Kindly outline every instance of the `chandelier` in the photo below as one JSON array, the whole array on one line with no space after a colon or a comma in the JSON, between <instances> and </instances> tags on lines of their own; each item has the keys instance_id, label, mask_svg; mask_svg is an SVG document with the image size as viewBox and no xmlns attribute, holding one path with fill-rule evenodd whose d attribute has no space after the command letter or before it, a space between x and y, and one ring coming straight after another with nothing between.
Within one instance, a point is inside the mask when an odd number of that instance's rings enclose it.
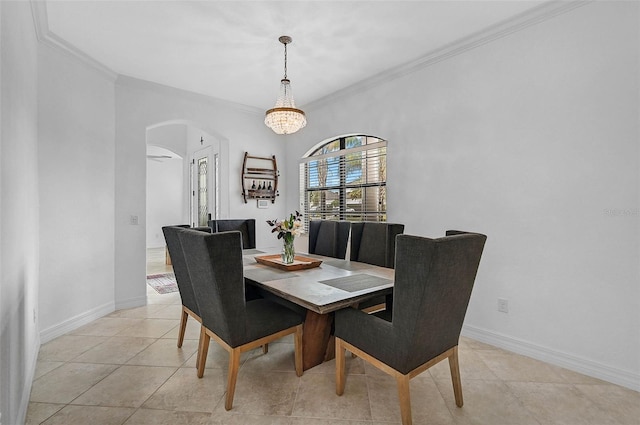
<instances>
[{"instance_id":1,"label":"chandelier","mask_svg":"<svg viewBox=\"0 0 640 425\"><path fill-rule=\"evenodd\" d=\"M288 36L280 36L279 41L284 44L284 77L281 81L279 94L274 108L267 110L264 123L277 134L292 134L303 128L306 124L306 120L305 113L301 110L296 108L291 89L290 81L287 77L287 44L292 43L292 38Z\"/></svg>"}]
</instances>

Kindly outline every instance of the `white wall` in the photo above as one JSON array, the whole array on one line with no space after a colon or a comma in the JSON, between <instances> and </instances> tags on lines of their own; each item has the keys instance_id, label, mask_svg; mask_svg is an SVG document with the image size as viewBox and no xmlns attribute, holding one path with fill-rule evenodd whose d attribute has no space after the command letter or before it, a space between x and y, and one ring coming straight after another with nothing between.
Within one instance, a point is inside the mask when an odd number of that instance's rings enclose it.
<instances>
[{"instance_id":1,"label":"white wall","mask_svg":"<svg viewBox=\"0 0 640 425\"><path fill-rule=\"evenodd\" d=\"M38 297L38 242L39 228L37 146L37 94L36 90L37 70L37 42L29 3L2 1L0 5L0 168L0 413L2 424L23 423L26 412L39 344L36 321Z\"/></svg>"},{"instance_id":2,"label":"white wall","mask_svg":"<svg viewBox=\"0 0 640 425\"><path fill-rule=\"evenodd\" d=\"M359 132L388 139L389 220L406 224L405 233L435 237L452 228L486 233L488 238L465 324L465 332L478 338L640 390L640 361L639 184L639 4L635 2L595 2L371 88L308 108L309 124L288 142L287 182L290 189L297 185L297 160L314 144L330 136ZM497 312L497 298L509 299L509 314ZM294 189L287 192L289 210L298 206L298 196Z\"/></svg>"},{"instance_id":3,"label":"white wall","mask_svg":"<svg viewBox=\"0 0 640 425\"><path fill-rule=\"evenodd\" d=\"M284 216L284 197L280 198L266 210L257 209L255 202L245 204L241 198L240 179L243 155L245 151L261 156L275 155L279 160L284 158L285 139L277 136L263 124L262 111L126 77L119 77L116 83L116 195L115 203L116 253L116 308L137 305L145 302L146 296L145 279L145 223L141 220L138 226L129 225L129 215L145 216L145 171L146 129L160 124L183 123L211 135L200 145L200 137L188 140L187 149L188 153L206 146L215 146L221 155L220 185L223 189L221 196L221 218L257 218L257 241L259 245L274 245L267 224L261 225L266 219ZM283 183L280 190L283 194L287 189Z\"/></svg>"},{"instance_id":4,"label":"white wall","mask_svg":"<svg viewBox=\"0 0 640 425\"><path fill-rule=\"evenodd\" d=\"M147 195L146 214L147 218L146 227L146 248L165 247L165 242L162 227L168 225L188 223L183 220L184 179L183 174L183 158L172 158L159 160L147 159Z\"/></svg>"},{"instance_id":5,"label":"white wall","mask_svg":"<svg viewBox=\"0 0 640 425\"><path fill-rule=\"evenodd\" d=\"M189 183L190 175L189 162L189 158L187 150L187 141L189 137L190 126L183 123L176 123L172 124L160 124L147 129L146 137L147 145L152 145L164 148L182 157L182 172L181 181L183 185L182 190L182 198L179 203L182 207L180 218L172 223L182 223L186 224L190 222L190 201L189 192L190 188ZM147 216L150 212L147 207ZM149 234L148 225L147 226L147 234Z\"/></svg>"},{"instance_id":6,"label":"white wall","mask_svg":"<svg viewBox=\"0 0 640 425\"><path fill-rule=\"evenodd\" d=\"M40 205L42 213L40 217L41 276L40 287L40 324L43 341L47 341L79 325L82 320L89 321L114 310L114 161L115 95L113 78L43 43L39 47L38 97L40 194Z\"/></svg>"}]
</instances>

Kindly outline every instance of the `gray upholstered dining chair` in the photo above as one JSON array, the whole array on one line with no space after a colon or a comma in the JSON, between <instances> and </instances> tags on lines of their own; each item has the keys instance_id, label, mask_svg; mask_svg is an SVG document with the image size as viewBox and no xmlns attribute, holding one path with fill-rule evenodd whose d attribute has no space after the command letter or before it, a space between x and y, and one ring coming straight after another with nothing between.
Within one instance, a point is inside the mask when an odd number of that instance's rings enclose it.
<instances>
[{"instance_id":1,"label":"gray upholstered dining chair","mask_svg":"<svg viewBox=\"0 0 640 425\"><path fill-rule=\"evenodd\" d=\"M244 295L244 283L241 233L236 231L206 234L188 229L181 229L178 233L186 261L194 292L202 320L199 348L198 377L203 377L209 345L211 337L229 353L227 389L225 409L229 411L232 407L241 353L253 349L290 334L294 334L295 354L295 369L298 376L302 376L302 320L301 316L282 306L263 299L246 301Z\"/></svg>"},{"instance_id":2,"label":"gray upholstered dining chair","mask_svg":"<svg viewBox=\"0 0 640 425\"><path fill-rule=\"evenodd\" d=\"M394 308L391 315L386 311L370 314L351 308L337 311L335 315L336 371L336 393L342 396L345 386L345 348L396 379L403 425L412 424L409 388L409 380L444 359L449 359L456 404L460 408L463 404L458 358L458 341L486 239L486 235L460 232L448 232L450 236L434 239L400 234L397 239L396 261L393 303L399 304L403 308Z\"/></svg>"},{"instance_id":3,"label":"gray upholstered dining chair","mask_svg":"<svg viewBox=\"0 0 640 425\"><path fill-rule=\"evenodd\" d=\"M396 236L403 233L405 225L396 223L376 222L354 222L351 227L350 260L366 263L389 268L394 268L396 241ZM361 302L359 308L369 312L373 311L377 311L385 308L389 310L392 308L392 295L385 296L378 296Z\"/></svg>"},{"instance_id":4,"label":"gray upholstered dining chair","mask_svg":"<svg viewBox=\"0 0 640 425\"><path fill-rule=\"evenodd\" d=\"M242 233L242 249L256 249L256 240L255 219L217 219L217 220L208 220L208 226L212 229L212 233L216 233L221 232L237 230Z\"/></svg>"},{"instance_id":5,"label":"gray upholstered dining chair","mask_svg":"<svg viewBox=\"0 0 640 425\"><path fill-rule=\"evenodd\" d=\"M181 318L177 346L182 348L188 317L190 316L201 324L201 320L198 306L195 299L190 278L181 245L177 234L180 229L189 228L189 225L177 225L173 226L164 226L162 229L172 265L182 304ZM199 227L195 230L206 232L210 232L210 227Z\"/></svg>"},{"instance_id":6,"label":"gray upholstered dining chair","mask_svg":"<svg viewBox=\"0 0 640 425\"><path fill-rule=\"evenodd\" d=\"M351 223L347 221L319 220L311 220L309 223L309 238L308 253L315 254L341 259L345 259L349 237Z\"/></svg>"}]
</instances>

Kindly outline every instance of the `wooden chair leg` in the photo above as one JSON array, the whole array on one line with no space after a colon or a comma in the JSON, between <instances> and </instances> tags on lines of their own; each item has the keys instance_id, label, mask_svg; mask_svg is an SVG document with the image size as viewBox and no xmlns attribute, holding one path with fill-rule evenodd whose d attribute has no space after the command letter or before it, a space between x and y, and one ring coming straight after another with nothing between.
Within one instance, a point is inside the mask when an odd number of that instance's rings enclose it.
<instances>
[{"instance_id":1,"label":"wooden chair leg","mask_svg":"<svg viewBox=\"0 0 640 425\"><path fill-rule=\"evenodd\" d=\"M336 394L339 396L343 395L345 387L345 349L340 338L335 338L335 353L336 375Z\"/></svg>"},{"instance_id":2,"label":"wooden chair leg","mask_svg":"<svg viewBox=\"0 0 640 425\"><path fill-rule=\"evenodd\" d=\"M188 315L187 311L182 306L182 311L180 325L178 338L177 347L182 347L184 339L185 334Z\"/></svg>"},{"instance_id":3,"label":"wooden chair leg","mask_svg":"<svg viewBox=\"0 0 640 425\"><path fill-rule=\"evenodd\" d=\"M241 353L239 348L235 348L230 352L229 357L228 381L227 384L227 392L225 404L225 408L228 412L232 407L236 383L240 362L240 355Z\"/></svg>"},{"instance_id":4,"label":"wooden chair leg","mask_svg":"<svg viewBox=\"0 0 640 425\"><path fill-rule=\"evenodd\" d=\"M410 398L409 375L397 375L396 378L400 403L401 417L403 425L412 425L411 406Z\"/></svg>"},{"instance_id":5,"label":"wooden chair leg","mask_svg":"<svg viewBox=\"0 0 640 425\"><path fill-rule=\"evenodd\" d=\"M458 347L454 347L452 355L448 358L451 374L456 404L459 408L463 406L463 399L461 381L459 366Z\"/></svg>"},{"instance_id":6,"label":"wooden chair leg","mask_svg":"<svg viewBox=\"0 0 640 425\"><path fill-rule=\"evenodd\" d=\"M199 355L197 356L198 360L198 369L197 374L198 378L202 378L204 373L208 351L210 343L210 336L206 333L204 325L201 328L199 347Z\"/></svg>"},{"instance_id":7,"label":"wooden chair leg","mask_svg":"<svg viewBox=\"0 0 640 425\"><path fill-rule=\"evenodd\" d=\"M303 325L301 324L296 327L296 331L294 335L294 357L296 374L299 378L303 373L303 353L302 349L303 343L302 344L303 329Z\"/></svg>"},{"instance_id":8,"label":"wooden chair leg","mask_svg":"<svg viewBox=\"0 0 640 425\"><path fill-rule=\"evenodd\" d=\"M263 350L263 354L267 354L268 352L268 343L267 343L262 346Z\"/></svg>"},{"instance_id":9,"label":"wooden chair leg","mask_svg":"<svg viewBox=\"0 0 640 425\"><path fill-rule=\"evenodd\" d=\"M204 328L205 327L201 325L201 330L199 339L198 343L198 347L196 357L196 369L198 369L199 371L201 357L200 358L203 341L202 333Z\"/></svg>"}]
</instances>

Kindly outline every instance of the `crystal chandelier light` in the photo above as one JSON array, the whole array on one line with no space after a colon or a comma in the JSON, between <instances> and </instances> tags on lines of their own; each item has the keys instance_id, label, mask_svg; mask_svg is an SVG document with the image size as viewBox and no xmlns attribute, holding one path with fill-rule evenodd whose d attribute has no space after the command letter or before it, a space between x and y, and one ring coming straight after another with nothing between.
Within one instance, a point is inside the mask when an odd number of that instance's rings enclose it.
<instances>
[{"instance_id":1,"label":"crystal chandelier light","mask_svg":"<svg viewBox=\"0 0 640 425\"><path fill-rule=\"evenodd\" d=\"M305 113L301 110L296 108L291 89L290 81L287 77L287 44L292 43L292 38L288 36L280 36L279 41L284 44L284 77L281 81L280 90L275 107L266 111L265 124L277 134L292 134L303 128L306 124L306 120Z\"/></svg>"}]
</instances>

